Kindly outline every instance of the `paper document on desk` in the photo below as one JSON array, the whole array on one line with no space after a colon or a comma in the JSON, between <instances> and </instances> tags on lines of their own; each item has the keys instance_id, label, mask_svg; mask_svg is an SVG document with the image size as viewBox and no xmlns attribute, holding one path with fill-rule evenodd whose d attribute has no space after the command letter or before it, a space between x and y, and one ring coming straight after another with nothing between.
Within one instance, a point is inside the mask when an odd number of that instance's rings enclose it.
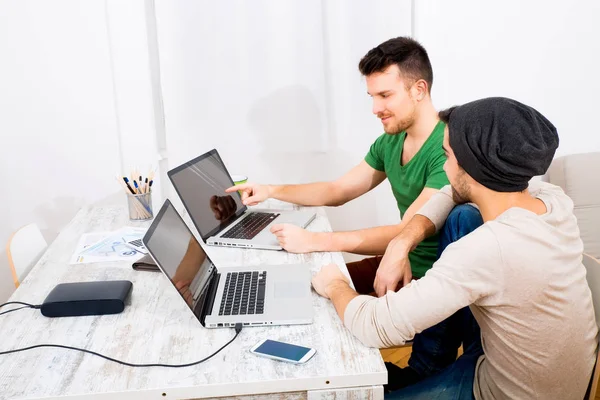
<instances>
[{"instance_id":1,"label":"paper document on desk","mask_svg":"<svg viewBox=\"0 0 600 400\"><path fill-rule=\"evenodd\" d=\"M147 229L143 228L126 227L114 232L99 232L83 234L71 259L70 264L82 264L100 262L123 261L134 261L144 255L124 243L132 240L141 239L144 235Z\"/></svg>"}]
</instances>

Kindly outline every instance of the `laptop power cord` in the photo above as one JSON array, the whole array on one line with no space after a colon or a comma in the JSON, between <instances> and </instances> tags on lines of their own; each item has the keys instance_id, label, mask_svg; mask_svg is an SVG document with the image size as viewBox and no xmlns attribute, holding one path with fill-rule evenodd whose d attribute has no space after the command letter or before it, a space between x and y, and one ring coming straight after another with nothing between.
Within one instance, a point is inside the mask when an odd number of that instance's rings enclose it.
<instances>
[{"instance_id":1,"label":"laptop power cord","mask_svg":"<svg viewBox=\"0 0 600 400\"><path fill-rule=\"evenodd\" d=\"M22 305L22 307L15 308L10 310L6 311L0 313L0 316L6 314L27 308L40 309L42 305L35 305L23 302L17 301L12 301L0 305L0 309L1 308L7 305L15 304Z\"/></svg>"},{"instance_id":2,"label":"laptop power cord","mask_svg":"<svg viewBox=\"0 0 600 400\"><path fill-rule=\"evenodd\" d=\"M70 346L55 344L40 344L12 350L4 351L0 351L0 356L40 348L59 348L73 350L82 352L100 357L112 362L132 367L155 367L178 368L188 367L200 364L210 359L220 352L234 341L239 335L242 330L242 323L236 323L235 328L235 334L233 338L212 354L200 360L185 364L162 364L158 363L144 364L139 364L131 363L115 359L93 351L85 349ZM39 309L41 305L34 305L27 303L17 301L5 303L0 305L0 308L12 304L19 304L24 306L0 313L0 315L27 308Z\"/></svg>"}]
</instances>

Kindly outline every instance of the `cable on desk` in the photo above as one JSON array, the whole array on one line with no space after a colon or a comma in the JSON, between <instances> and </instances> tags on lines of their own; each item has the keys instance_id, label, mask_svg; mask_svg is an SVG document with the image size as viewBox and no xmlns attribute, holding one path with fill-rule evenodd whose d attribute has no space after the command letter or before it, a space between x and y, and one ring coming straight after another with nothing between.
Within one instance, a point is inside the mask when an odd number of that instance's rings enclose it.
<instances>
[{"instance_id":1,"label":"cable on desk","mask_svg":"<svg viewBox=\"0 0 600 400\"><path fill-rule=\"evenodd\" d=\"M17 301L12 301L0 305L0 308L5 307L3 306L15 304L23 305L23 307L21 307L5 311L0 313L0 316L8 313L27 308L39 309L42 305L35 305L28 303Z\"/></svg>"},{"instance_id":2,"label":"cable on desk","mask_svg":"<svg viewBox=\"0 0 600 400\"><path fill-rule=\"evenodd\" d=\"M235 327L235 336L228 342L220 348L217 351L201 360L185 364L161 364L157 363L149 364L138 364L130 363L118 360L93 351L85 349L63 345L53 344L43 344L35 345L23 348L0 352L0 356L24 351L44 347L61 348L79 351L97 356L113 362L132 367L158 367L179 368L197 365L206 361L213 357L234 341L238 336L242 329L242 323L237 323Z\"/></svg>"}]
</instances>

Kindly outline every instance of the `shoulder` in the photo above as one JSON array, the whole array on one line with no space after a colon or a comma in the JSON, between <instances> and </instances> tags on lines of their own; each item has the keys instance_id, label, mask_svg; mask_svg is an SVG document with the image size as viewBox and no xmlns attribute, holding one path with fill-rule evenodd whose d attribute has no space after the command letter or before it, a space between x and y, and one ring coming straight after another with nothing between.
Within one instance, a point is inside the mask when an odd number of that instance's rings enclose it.
<instances>
[{"instance_id":1,"label":"shoulder","mask_svg":"<svg viewBox=\"0 0 600 400\"><path fill-rule=\"evenodd\" d=\"M558 203L564 208L572 211L574 207L573 201L564 191L561 187L539 180L531 181L529 184L528 190L531 195L540 199L547 205L554 203Z\"/></svg>"},{"instance_id":2,"label":"shoulder","mask_svg":"<svg viewBox=\"0 0 600 400\"><path fill-rule=\"evenodd\" d=\"M432 132L430 140L430 145L443 154L443 150L444 130L446 125L444 123L440 122L434 131Z\"/></svg>"},{"instance_id":3,"label":"shoulder","mask_svg":"<svg viewBox=\"0 0 600 400\"><path fill-rule=\"evenodd\" d=\"M426 143L426 151L422 152L424 157L426 157L429 162L437 164L441 161L445 162L446 158L443 148L443 143L445 123L439 122L435 129L431 134Z\"/></svg>"}]
</instances>

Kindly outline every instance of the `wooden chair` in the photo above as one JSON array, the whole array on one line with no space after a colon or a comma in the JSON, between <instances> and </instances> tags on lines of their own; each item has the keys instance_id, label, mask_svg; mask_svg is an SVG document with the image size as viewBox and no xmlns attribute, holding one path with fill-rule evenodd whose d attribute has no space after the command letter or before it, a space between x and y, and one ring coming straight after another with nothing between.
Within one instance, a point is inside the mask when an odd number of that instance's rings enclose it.
<instances>
[{"instance_id":1,"label":"wooden chair","mask_svg":"<svg viewBox=\"0 0 600 400\"><path fill-rule=\"evenodd\" d=\"M583 254L583 263L586 269L587 273L586 277L592 294L592 298L595 312L596 323L600 326L600 261L587 254ZM598 352L595 366L592 375L588 392L585 398L587 400L593 400L595 399L598 387L598 381L600 374L599 362L600 358L600 352Z\"/></svg>"},{"instance_id":2,"label":"wooden chair","mask_svg":"<svg viewBox=\"0 0 600 400\"><path fill-rule=\"evenodd\" d=\"M47 242L43 237L39 228L34 222L17 230L10 238L7 243L6 249L10 268L12 273L14 283L16 288L23 281L31 269L39 259L47 247Z\"/></svg>"}]
</instances>

